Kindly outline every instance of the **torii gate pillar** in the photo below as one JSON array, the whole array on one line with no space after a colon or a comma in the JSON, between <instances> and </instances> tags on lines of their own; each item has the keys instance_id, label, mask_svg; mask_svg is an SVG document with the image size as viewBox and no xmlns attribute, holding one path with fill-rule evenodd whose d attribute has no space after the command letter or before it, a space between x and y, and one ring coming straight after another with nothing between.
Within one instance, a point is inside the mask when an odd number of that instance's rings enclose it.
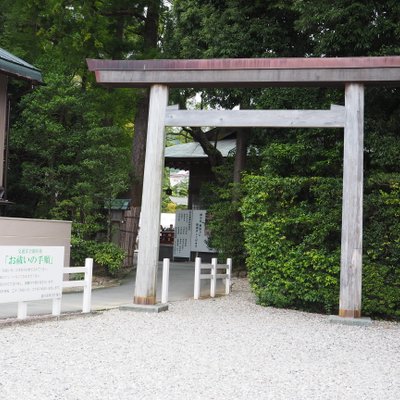
<instances>
[{"instance_id":1,"label":"torii gate pillar","mask_svg":"<svg viewBox=\"0 0 400 400\"><path fill-rule=\"evenodd\" d=\"M160 215L161 209L161 197L164 162L165 134L165 112L168 101L168 88L166 85L156 84L151 86L147 137L141 213L141 218L142 222L139 234L139 247L135 290L134 299L134 304L151 305L156 304L157 275L158 264L159 244Z\"/></svg>"},{"instance_id":2,"label":"torii gate pillar","mask_svg":"<svg viewBox=\"0 0 400 400\"><path fill-rule=\"evenodd\" d=\"M362 258L363 204L363 147L364 125L364 85L355 83L348 83L345 88L345 107L346 111L344 133L343 187L342 228L341 251L340 293L339 310L339 317L357 318L361 316Z\"/></svg>"}]
</instances>

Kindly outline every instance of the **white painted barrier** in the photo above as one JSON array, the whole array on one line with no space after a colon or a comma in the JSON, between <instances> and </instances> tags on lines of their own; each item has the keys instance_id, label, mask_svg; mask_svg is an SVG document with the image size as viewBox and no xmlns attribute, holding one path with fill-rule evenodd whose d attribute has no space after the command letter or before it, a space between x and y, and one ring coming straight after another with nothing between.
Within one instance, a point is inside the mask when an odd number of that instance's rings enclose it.
<instances>
[{"instance_id":1,"label":"white painted barrier","mask_svg":"<svg viewBox=\"0 0 400 400\"><path fill-rule=\"evenodd\" d=\"M227 296L230 292L231 281L232 265L232 259L230 258L227 259L226 264L217 264L217 258L212 258L211 264L201 264L201 257L196 257L195 262L194 294L194 299L198 300L200 296L200 292L201 280L210 279L210 296L215 297L216 293L216 289L217 279L225 279L225 293ZM201 271L205 269L210 270L210 273L203 274ZM219 269L224 269L226 273L218 273Z\"/></svg>"},{"instance_id":2,"label":"white painted barrier","mask_svg":"<svg viewBox=\"0 0 400 400\"><path fill-rule=\"evenodd\" d=\"M84 280L62 281L62 288L75 287L83 287L83 298L82 313L89 313L91 310L91 302L92 280L93 263L93 259L89 258L86 258L84 267L63 267L63 274L84 273ZM27 306L28 302L18 302L18 308L17 319L25 319L27 316ZM57 316L61 315L61 302L62 298L52 299L52 315Z\"/></svg>"}]
</instances>

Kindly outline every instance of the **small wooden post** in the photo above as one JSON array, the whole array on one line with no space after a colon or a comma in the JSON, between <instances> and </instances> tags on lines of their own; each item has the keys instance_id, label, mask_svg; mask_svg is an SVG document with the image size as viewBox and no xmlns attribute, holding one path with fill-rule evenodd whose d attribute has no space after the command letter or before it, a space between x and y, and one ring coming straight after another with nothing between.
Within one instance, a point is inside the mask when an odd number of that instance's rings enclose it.
<instances>
[{"instance_id":1,"label":"small wooden post","mask_svg":"<svg viewBox=\"0 0 400 400\"><path fill-rule=\"evenodd\" d=\"M27 315L27 302L25 302L21 301L23 302L18 302L18 308L17 315L17 319L26 319Z\"/></svg>"},{"instance_id":2,"label":"small wooden post","mask_svg":"<svg viewBox=\"0 0 400 400\"><path fill-rule=\"evenodd\" d=\"M4 186L4 172L5 164L6 160L5 160L6 132L7 108L7 76L0 74L0 186Z\"/></svg>"},{"instance_id":3,"label":"small wooden post","mask_svg":"<svg viewBox=\"0 0 400 400\"><path fill-rule=\"evenodd\" d=\"M165 115L168 99L168 87L160 84L154 84L150 90L149 118L147 136L143 189L142 200L141 221L142 221L139 234L139 244L137 268L134 301L135 304L153 305L156 304L156 289L159 249L161 196L164 162L165 132L164 126L165 122Z\"/></svg>"},{"instance_id":4,"label":"small wooden post","mask_svg":"<svg viewBox=\"0 0 400 400\"><path fill-rule=\"evenodd\" d=\"M342 227L341 252L340 293L339 317L361 318L362 257L362 237L363 181L363 152L364 108L364 86L356 83L348 83L345 89L345 104L346 112L344 134L343 188Z\"/></svg>"},{"instance_id":5,"label":"small wooden post","mask_svg":"<svg viewBox=\"0 0 400 400\"><path fill-rule=\"evenodd\" d=\"M227 276L225 280L225 294L228 295L230 294L231 279L232 269L232 258L227 258L226 263L226 274Z\"/></svg>"},{"instance_id":6,"label":"small wooden post","mask_svg":"<svg viewBox=\"0 0 400 400\"><path fill-rule=\"evenodd\" d=\"M200 295L200 284L201 264L201 259L200 257L196 257L195 260L195 268L194 287L194 299L197 300L199 299Z\"/></svg>"},{"instance_id":7,"label":"small wooden post","mask_svg":"<svg viewBox=\"0 0 400 400\"><path fill-rule=\"evenodd\" d=\"M163 267L162 286L162 291L161 302L165 305L168 301L169 281L169 277L170 259L168 258L164 258L163 261Z\"/></svg>"},{"instance_id":8,"label":"small wooden post","mask_svg":"<svg viewBox=\"0 0 400 400\"><path fill-rule=\"evenodd\" d=\"M59 316L61 313L61 298L55 298L57 299L53 299L52 304L52 315L55 316Z\"/></svg>"},{"instance_id":9,"label":"small wooden post","mask_svg":"<svg viewBox=\"0 0 400 400\"><path fill-rule=\"evenodd\" d=\"M85 284L83 292L83 300L82 313L89 313L91 310L91 304L92 286L93 264L93 259L91 258L86 258L85 261L85 273L84 278Z\"/></svg>"},{"instance_id":10,"label":"small wooden post","mask_svg":"<svg viewBox=\"0 0 400 400\"><path fill-rule=\"evenodd\" d=\"M216 293L216 287L217 269L217 258L212 258L211 263L211 272L210 291L210 295L213 299L215 297Z\"/></svg>"}]
</instances>

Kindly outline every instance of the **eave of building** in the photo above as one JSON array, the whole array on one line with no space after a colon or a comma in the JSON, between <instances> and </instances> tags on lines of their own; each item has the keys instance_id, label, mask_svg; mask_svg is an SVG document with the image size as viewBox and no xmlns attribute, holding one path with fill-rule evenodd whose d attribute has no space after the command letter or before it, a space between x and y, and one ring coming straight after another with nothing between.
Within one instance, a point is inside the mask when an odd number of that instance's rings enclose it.
<instances>
[{"instance_id":1,"label":"eave of building","mask_svg":"<svg viewBox=\"0 0 400 400\"><path fill-rule=\"evenodd\" d=\"M8 52L5 50L0 48L0 73L4 74L8 76L32 82L32 84L43 84L43 80L42 75L40 70L30 64Z\"/></svg>"},{"instance_id":2,"label":"eave of building","mask_svg":"<svg viewBox=\"0 0 400 400\"><path fill-rule=\"evenodd\" d=\"M316 58L267 58L245 59L212 59L190 60L105 60L87 59L88 69L95 72L97 83L111 87L148 87L154 84L164 84L170 87L258 87L281 86L342 86L347 82L357 82L369 85L387 85L398 86L400 81L400 56L387 56L383 57Z\"/></svg>"},{"instance_id":3,"label":"eave of building","mask_svg":"<svg viewBox=\"0 0 400 400\"><path fill-rule=\"evenodd\" d=\"M165 162L166 166L171 167L180 168L188 170L190 165L197 164L207 163L208 157L203 150L198 142L192 142L190 143L180 144L168 147L165 150ZM236 139L225 139L217 142L217 148L221 153L223 157L227 157L231 151L236 148Z\"/></svg>"}]
</instances>

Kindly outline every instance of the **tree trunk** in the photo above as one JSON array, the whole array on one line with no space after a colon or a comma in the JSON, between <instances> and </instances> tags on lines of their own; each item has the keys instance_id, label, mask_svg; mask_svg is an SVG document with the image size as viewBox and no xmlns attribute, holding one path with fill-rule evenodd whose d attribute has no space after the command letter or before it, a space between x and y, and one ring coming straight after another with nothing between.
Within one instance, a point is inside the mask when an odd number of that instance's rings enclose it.
<instances>
[{"instance_id":1,"label":"tree trunk","mask_svg":"<svg viewBox=\"0 0 400 400\"><path fill-rule=\"evenodd\" d=\"M144 91L138 98L137 111L134 124L135 128L132 146L132 154L131 159L132 167L131 190L130 194L131 200L131 204L130 208L126 213L126 225L120 238L120 247L126 251L127 255L124 261L124 266L128 267L133 265L135 245L137 240L141 207L142 195L143 179L147 132L148 114L148 107L149 95L148 91Z\"/></svg>"},{"instance_id":2,"label":"tree trunk","mask_svg":"<svg viewBox=\"0 0 400 400\"><path fill-rule=\"evenodd\" d=\"M142 197L143 179L148 121L149 97L149 93L147 90L140 93L137 102L137 110L134 123L134 133L132 145L132 153L131 160L133 173L132 173L130 194L131 200L131 208L126 213L126 225L122 232L120 239L120 247L127 251L127 256L124 262L124 266L132 266L134 258L134 251L138 233ZM143 43L144 47L142 52L144 56L150 57L154 57L157 51L159 17L160 9L160 0L149 1L143 33Z\"/></svg>"},{"instance_id":3,"label":"tree trunk","mask_svg":"<svg viewBox=\"0 0 400 400\"><path fill-rule=\"evenodd\" d=\"M234 183L241 183L241 174L245 167L247 154L247 139L249 135L249 128L243 128L238 130L236 141L236 152L234 166Z\"/></svg>"},{"instance_id":4,"label":"tree trunk","mask_svg":"<svg viewBox=\"0 0 400 400\"><path fill-rule=\"evenodd\" d=\"M224 160L222 155L215 145L212 144L205 134L200 128L196 127L192 127L189 132L192 136L194 140L198 142L202 148L204 152L208 157L208 161L211 167L215 167L223 164Z\"/></svg>"},{"instance_id":5,"label":"tree trunk","mask_svg":"<svg viewBox=\"0 0 400 400\"><path fill-rule=\"evenodd\" d=\"M127 255L124 261L124 267L131 267L134 263L134 250L136 247L136 241L139 223L140 213L140 207L132 207L126 211L124 217L124 222L120 226L120 247L125 251ZM136 232L136 236L133 235L133 232Z\"/></svg>"},{"instance_id":6,"label":"tree trunk","mask_svg":"<svg viewBox=\"0 0 400 400\"><path fill-rule=\"evenodd\" d=\"M134 123L134 133L132 145L132 149L131 162L132 166L131 197L131 207L141 207L143 179L145 156L148 119L149 99L149 93L147 89L141 93L138 99L137 106L137 111Z\"/></svg>"}]
</instances>

